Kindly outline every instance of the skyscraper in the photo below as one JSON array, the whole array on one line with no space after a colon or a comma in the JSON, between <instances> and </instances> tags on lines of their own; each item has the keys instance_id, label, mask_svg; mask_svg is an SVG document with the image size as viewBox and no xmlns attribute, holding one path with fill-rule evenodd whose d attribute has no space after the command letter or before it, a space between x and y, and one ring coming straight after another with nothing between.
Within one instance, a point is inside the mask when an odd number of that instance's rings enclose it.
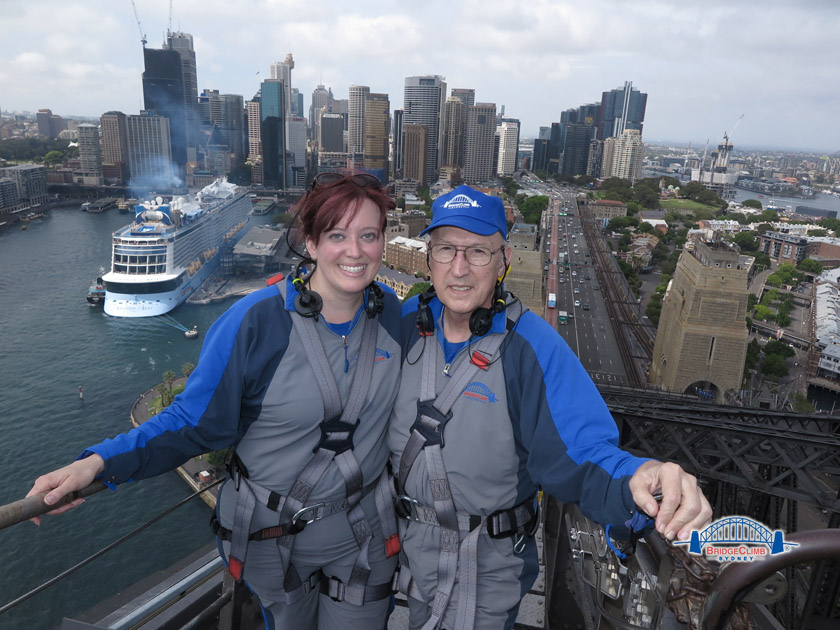
<instances>
[{"instance_id":1,"label":"skyscraper","mask_svg":"<svg viewBox=\"0 0 840 630\"><path fill-rule=\"evenodd\" d=\"M475 103L475 89L457 88L452 88L450 96L457 98L463 103L465 107L472 107Z\"/></svg>"},{"instance_id":2,"label":"skyscraper","mask_svg":"<svg viewBox=\"0 0 840 630\"><path fill-rule=\"evenodd\" d=\"M365 170L375 175L384 183L388 182L389 164L389 140L390 102L387 94L375 93L366 94L365 111L364 157L363 161Z\"/></svg>"},{"instance_id":3,"label":"skyscraper","mask_svg":"<svg viewBox=\"0 0 840 630\"><path fill-rule=\"evenodd\" d=\"M197 162L197 148L200 137L200 129L198 109L197 72L196 60L192 35L181 32L168 32L164 48L178 52L180 57L184 99L185 115L185 137L187 156L187 160L191 162Z\"/></svg>"},{"instance_id":4,"label":"skyscraper","mask_svg":"<svg viewBox=\"0 0 840 630\"><path fill-rule=\"evenodd\" d=\"M332 95L323 85L318 85L312 94L309 112L309 118L311 139L316 140L319 138L319 125L321 109L326 108L326 113L331 113L328 106L329 101Z\"/></svg>"},{"instance_id":5,"label":"skyscraper","mask_svg":"<svg viewBox=\"0 0 840 630\"><path fill-rule=\"evenodd\" d=\"M547 171L548 165L549 139L534 139L533 156L531 166L531 170L535 172L540 170Z\"/></svg>"},{"instance_id":6,"label":"skyscraper","mask_svg":"<svg viewBox=\"0 0 840 630\"><path fill-rule=\"evenodd\" d=\"M242 162L245 158L244 104L242 95L232 94L221 94L220 99L222 114L222 123L221 128L223 136L227 142L232 161L237 164Z\"/></svg>"},{"instance_id":7,"label":"skyscraper","mask_svg":"<svg viewBox=\"0 0 840 630\"><path fill-rule=\"evenodd\" d=\"M496 107L494 103L478 103L468 108L465 132L465 147L464 164L462 175L465 182L474 184L493 179L495 175L494 153L496 120Z\"/></svg>"},{"instance_id":8,"label":"skyscraper","mask_svg":"<svg viewBox=\"0 0 840 630\"><path fill-rule=\"evenodd\" d=\"M634 129L642 132L646 106L647 95L632 87L632 82L625 82L624 87L615 89L608 92L603 92L597 120L597 139L602 140L608 137L618 137L626 129Z\"/></svg>"},{"instance_id":9,"label":"skyscraper","mask_svg":"<svg viewBox=\"0 0 840 630\"><path fill-rule=\"evenodd\" d=\"M642 164L644 153L644 147L639 130L631 129L626 129L616 140L611 176L627 179L634 183L642 177Z\"/></svg>"},{"instance_id":10,"label":"skyscraper","mask_svg":"<svg viewBox=\"0 0 840 630\"><path fill-rule=\"evenodd\" d=\"M286 126L287 130L287 166L290 170L292 179L287 182L289 186L301 187L306 185L306 119L302 117L292 115L289 119Z\"/></svg>"},{"instance_id":11,"label":"skyscraper","mask_svg":"<svg viewBox=\"0 0 840 630\"><path fill-rule=\"evenodd\" d=\"M171 151L170 120L152 111L143 111L138 115L129 115L126 119L129 170L131 174L130 182L132 187L154 189L170 188L173 184L173 178L178 176L173 171L173 163Z\"/></svg>"},{"instance_id":12,"label":"skyscraper","mask_svg":"<svg viewBox=\"0 0 840 630\"><path fill-rule=\"evenodd\" d=\"M586 173L587 169L590 140L592 140L594 128L592 125L584 123L571 123L566 126L565 131L565 138L561 173L565 175L582 175Z\"/></svg>"},{"instance_id":13,"label":"skyscraper","mask_svg":"<svg viewBox=\"0 0 840 630\"><path fill-rule=\"evenodd\" d=\"M563 122L558 123L551 123L549 138L548 154L547 159L547 170L548 174L559 174L561 169L561 158L563 150Z\"/></svg>"},{"instance_id":14,"label":"skyscraper","mask_svg":"<svg viewBox=\"0 0 840 630\"><path fill-rule=\"evenodd\" d=\"M365 152L365 109L366 99L370 92L369 86L354 85L349 86L348 113L348 151L356 160L360 162Z\"/></svg>"},{"instance_id":15,"label":"skyscraper","mask_svg":"<svg viewBox=\"0 0 840 630\"><path fill-rule=\"evenodd\" d=\"M260 134L263 152L263 160L264 180L265 186L286 189L286 150L287 146L284 95L284 85L282 81L269 79L262 82L260 108L261 119Z\"/></svg>"},{"instance_id":16,"label":"skyscraper","mask_svg":"<svg viewBox=\"0 0 840 630\"><path fill-rule=\"evenodd\" d=\"M76 182L85 185L99 186L103 184L102 160L99 129L95 124L83 123L78 126L79 142L79 156L80 166L79 170L74 172L74 178Z\"/></svg>"},{"instance_id":17,"label":"skyscraper","mask_svg":"<svg viewBox=\"0 0 840 630\"><path fill-rule=\"evenodd\" d=\"M341 114L325 113L321 113L318 127L320 135L317 139L320 151L335 153L340 153L345 152L344 141L344 118Z\"/></svg>"},{"instance_id":18,"label":"skyscraper","mask_svg":"<svg viewBox=\"0 0 840 630\"><path fill-rule=\"evenodd\" d=\"M399 179L402 177L403 163L403 131L402 133L404 109L398 108L394 110L393 120L392 137L393 171L394 179Z\"/></svg>"},{"instance_id":19,"label":"skyscraper","mask_svg":"<svg viewBox=\"0 0 840 630\"><path fill-rule=\"evenodd\" d=\"M427 162L426 160L428 153L427 147L429 134L428 129L425 125L409 124L404 123L402 127L403 129L404 147L403 160L403 179L413 179L421 184L428 179L425 172Z\"/></svg>"},{"instance_id":20,"label":"skyscraper","mask_svg":"<svg viewBox=\"0 0 840 630\"><path fill-rule=\"evenodd\" d=\"M507 119L503 119L500 125L497 126L496 133L499 137L499 146L497 166L497 174L500 176L512 176L517 167L518 142L519 138L519 121Z\"/></svg>"},{"instance_id":21,"label":"skyscraper","mask_svg":"<svg viewBox=\"0 0 840 630\"><path fill-rule=\"evenodd\" d=\"M102 142L101 141L102 151L103 175L106 179L119 183L123 183L129 180L128 163L127 119L124 113L117 111L110 111L103 114L100 118Z\"/></svg>"},{"instance_id":22,"label":"skyscraper","mask_svg":"<svg viewBox=\"0 0 840 630\"><path fill-rule=\"evenodd\" d=\"M178 51L166 49L162 50L144 48L144 56L145 70L142 77L144 97L144 109L169 119L168 134L170 142L170 153L176 177L183 182L186 172L187 153L186 138L186 111L184 93L184 85L181 66L181 56ZM137 177L136 173L132 170L132 177Z\"/></svg>"},{"instance_id":23,"label":"skyscraper","mask_svg":"<svg viewBox=\"0 0 840 630\"><path fill-rule=\"evenodd\" d=\"M291 53L288 53L283 62L275 62L270 65L270 79L283 82L283 98L285 110L283 115L287 118L291 115L292 103L291 90L292 92L291 81L291 73L294 66L294 61Z\"/></svg>"},{"instance_id":24,"label":"skyscraper","mask_svg":"<svg viewBox=\"0 0 840 630\"><path fill-rule=\"evenodd\" d=\"M437 179L440 160L441 136L441 114L444 108L446 97L446 83L444 77L437 75L418 76L406 77L404 91L404 106L403 125L421 125L427 128L424 167L424 178L420 183L427 185L432 183Z\"/></svg>"},{"instance_id":25,"label":"skyscraper","mask_svg":"<svg viewBox=\"0 0 840 630\"><path fill-rule=\"evenodd\" d=\"M247 136L248 138L248 161L253 162L261 159L262 152L260 134L261 120L259 95L246 103L246 113L248 124Z\"/></svg>"},{"instance_id":26,"label":"skyscraper","mask_svg":"<svg viewBox=\"0 0 840 630\"><path fill-rule=\"evenodd\" d=\"M446 101L443 130L443 156L441 166L462 168L463 162L464 132L465 118L467 108L460 98L451 95Z\"/></svg>"}]
</instances>

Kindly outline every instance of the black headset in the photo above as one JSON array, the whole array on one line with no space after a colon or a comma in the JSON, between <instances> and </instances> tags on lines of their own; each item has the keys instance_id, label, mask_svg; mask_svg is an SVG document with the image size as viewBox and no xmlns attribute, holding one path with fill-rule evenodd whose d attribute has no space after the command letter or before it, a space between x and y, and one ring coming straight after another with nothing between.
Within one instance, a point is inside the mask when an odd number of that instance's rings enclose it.
<instances>
[{"instance_id":1,"label":"black headset","mask_svg":"<svg viewBox=\"0 0 840 630\"><path fill-rule=\"evenodd\" d=\"M293 284L298 291L298 295L294 298L294 307L296 312L303 317L313 318L317 321L323 306L323 298L316 292L308 288L308 278L304 279L302 275L303 264L314 261L301 261L296 268ZM367 299L364 305L365 312L368 318L374 318L383 311L385 302L384 293L380 286L374 281L367 286Z\"/></svg>"},{"instance_id":2,"label":"black headset","mask_svg":"<svg viewBox=\"0 0 840 630\"><path fill-rule=\"evenodd\" d=\"M495 315L506 310L508 293L504 288L500 280L495 285L491 307L480 307L474 310L469 319L469 327L471 335L479 337L485 335L490 329ZM426 336L433 334L435 329L434 317L429 304L436 295L434 286L430 286L427 290L418 297L418 308L415 321L421 335Z\"/></svg>"}]
</instances>

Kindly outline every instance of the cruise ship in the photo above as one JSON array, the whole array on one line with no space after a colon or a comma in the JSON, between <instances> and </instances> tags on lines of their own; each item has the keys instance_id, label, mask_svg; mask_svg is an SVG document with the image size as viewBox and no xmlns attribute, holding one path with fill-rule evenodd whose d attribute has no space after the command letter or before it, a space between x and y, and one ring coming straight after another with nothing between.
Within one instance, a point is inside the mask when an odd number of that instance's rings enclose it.
<instances>
[{"instance_id":1,"label":"cruise ship","mask_svg":"<svg viewBox=\"0 0 840 630\"><path fill-rule=\"evenodd\" d=\"M161 197L136 205L134 222L113 233L111 271L104 275L105 293L104 311L109 315L121 317L145 317L165 314L184 302L218 266L222 251L231 248L246 232L251 203L246 191L224 180L217 180L197 193L194 198L180 196L165 204Z\"/></svg>"}]
</instances>

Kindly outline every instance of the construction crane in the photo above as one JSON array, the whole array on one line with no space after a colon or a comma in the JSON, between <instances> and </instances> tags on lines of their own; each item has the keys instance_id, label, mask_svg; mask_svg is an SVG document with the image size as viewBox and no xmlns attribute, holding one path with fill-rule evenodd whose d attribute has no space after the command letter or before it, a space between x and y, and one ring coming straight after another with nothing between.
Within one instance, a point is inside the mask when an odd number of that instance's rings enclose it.
<instances>
[{"instance_id":1,"label":"construction crane","mask_svg":"<svg viewBox=\"0 0 840 630\"><path fill-rule=\"evenodd\" d=\"M729 141L737 128L744 117L744 114L741 114L738 118L729 132L724 132L723 139L723 144L726 145Z\"/></svg>"},{"instance_id":2,"label":"construction crane","mask_svg":"<svg viewBox=\"0 0 840 630\"><path fill-rule=\"evenodd\" d=\"M141 42L144 49L148 41L147 40L146 36L143 31L134 0L131 0L131 4L134 12L135 19L137 23L139 31L141 35Z\"/></svg>"}]
</instances>

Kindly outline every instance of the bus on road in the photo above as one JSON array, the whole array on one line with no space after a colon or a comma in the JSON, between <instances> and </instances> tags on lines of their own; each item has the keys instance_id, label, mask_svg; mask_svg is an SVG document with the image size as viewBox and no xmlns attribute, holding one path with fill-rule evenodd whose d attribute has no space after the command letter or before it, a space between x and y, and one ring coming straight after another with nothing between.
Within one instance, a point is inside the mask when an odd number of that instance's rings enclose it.
<instances>
[{"instance_id":1,"label":"bus on road","mask_svg":"<svg viewBox=\"0 0 840 630\"><path fill-rule=\"evenodd\" d=\"M561 324L567 324L568 316L567 311L563 310L562 310L558 312L558 322Z\"/></svg>"},{"instance_id":2,"label":"bus on road","mask_svg":"<svg viewBox=\"0 0 840 630\"><path fill-rule=\"evenodd\" d=\"M551 308L555 308L556 304L556 294L554 293L549 293L548 296L548 307Z\"/></svg>"}]
</instances>

